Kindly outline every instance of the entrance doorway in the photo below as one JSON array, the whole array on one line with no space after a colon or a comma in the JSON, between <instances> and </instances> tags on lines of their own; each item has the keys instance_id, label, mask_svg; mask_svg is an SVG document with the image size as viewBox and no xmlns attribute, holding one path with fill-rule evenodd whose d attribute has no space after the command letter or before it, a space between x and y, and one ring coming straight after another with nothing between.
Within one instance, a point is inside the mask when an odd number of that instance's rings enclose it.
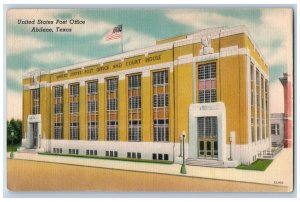
<instances>
[{"instance_id":1,"label":"entrance doorway","mask_svg":"<svg viewBox=\"0 0 300 202\"><path fill-rule=\"evenodd\" d=\"M200 158L211 159L217 159L218 157L218 142L215 138L215 140L210 140L200 139L199 142L199 154L198 154Z\"/></svg>"},{"instance_id":2,"label":"entrance doorway","mask_svg":"<svg viewBox=\"0 0 300 202\"><path fill-rule=\"evenodd\" d=\"M197 126L198 132L198 158L211 159L218 159L218 150L217 123L217 117L199 117L197 121L198 127Z\"/></svg>"},{"instance_id":3,"label":"entrance doorway","mask_svg":"<svg viewBox=\"0 0 300 202\"><path fill-rule=\"evenodd\" d=\"M38 123L32 123L32 128L33 142L33 148L37 148L38 144Z\"/></svg>"}]
</instances>

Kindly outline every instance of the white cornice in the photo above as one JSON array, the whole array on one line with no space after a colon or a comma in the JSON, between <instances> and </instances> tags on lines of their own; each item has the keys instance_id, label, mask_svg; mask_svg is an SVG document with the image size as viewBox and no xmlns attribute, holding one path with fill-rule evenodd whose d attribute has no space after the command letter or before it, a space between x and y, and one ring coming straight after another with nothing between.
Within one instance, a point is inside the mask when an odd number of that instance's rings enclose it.
<instances>
[{"instance_id":1,"label":"white cornice","mask_svg":"<svg viewBox=\"0 0 300 202\"><path fill-rule=\"evenodd\" d=\"M194 43L200 42L202 37L209 35L213 39L221 37L224 37L241 33L247 34L256 51L258 52L263 61L265 61L261 53L257 47L254 41L248 32L245 26L239 26L235 27L229 28L224 27L216 28L211 28L207 29L188 35L186 39L183 39L173 42L166 43L152 46L132 51L112 56L104 58L88 61L81 63L52 70L44 70L40 72L41 75L50 74L67 71L74 69L82 68L94 65L103 64L109 62L121 60L142 55L147 55L151 53L163 51L172 49L174 45L174 47L178 47ZM23 74L23 79L32 77L32 73L37 72L35 71L31 72Z\"/></svg>"}]
</instances>

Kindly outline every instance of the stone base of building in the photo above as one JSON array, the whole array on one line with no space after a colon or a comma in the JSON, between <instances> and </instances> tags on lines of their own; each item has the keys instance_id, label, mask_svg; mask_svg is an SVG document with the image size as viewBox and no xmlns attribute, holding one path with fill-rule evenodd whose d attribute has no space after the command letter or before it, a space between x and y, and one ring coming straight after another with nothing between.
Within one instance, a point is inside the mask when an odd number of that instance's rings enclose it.
<instances>
[{"instance_id":1,"label":"stone base of building","mask_svg":"<svg viewBox=\"0 0 300 202\"><path fill-rule=\"evenodd\" d=\"M42 139L40 148L30 149L26 148L24 144L17 152L33 152L40 153L47 152L61 154L63 154L105 156L123 158L138 158L150 160L163 160L172 161L178 164L182 164L182 153L180 143L156 142L131 142L109 141L94 141L72 140L56 140ZM266 139L251 145L231 145L231 157L230 154L230 145L226 145L224 150L225 154L225 159L223 160L204 158L195 158L190 156L188 152L189 150L189 146L187 142L185 145L185 153L186 163L190 165L216 167L235 167L241 164L250 164L256 160L259 153L270 149L270 145L268 139Z\"/></svg>"}]
</instances>

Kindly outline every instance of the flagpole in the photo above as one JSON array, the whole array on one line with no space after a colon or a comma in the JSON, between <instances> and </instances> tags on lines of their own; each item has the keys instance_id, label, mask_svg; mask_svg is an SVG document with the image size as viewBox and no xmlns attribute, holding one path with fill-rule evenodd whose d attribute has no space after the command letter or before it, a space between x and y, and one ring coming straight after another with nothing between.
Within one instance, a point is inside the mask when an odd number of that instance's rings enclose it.
<instances>
[{"instance_id":1,"label":"flagpole","mask_svg":"<svg viewBox=\"0 0 300 202\"><path fill-rule=\"evenodd\" d=\"M123 28L123 24L121 24L122 28L121 35L121 53L123 53L123 35L124 29Z\"/></svg>"}]
</instances>

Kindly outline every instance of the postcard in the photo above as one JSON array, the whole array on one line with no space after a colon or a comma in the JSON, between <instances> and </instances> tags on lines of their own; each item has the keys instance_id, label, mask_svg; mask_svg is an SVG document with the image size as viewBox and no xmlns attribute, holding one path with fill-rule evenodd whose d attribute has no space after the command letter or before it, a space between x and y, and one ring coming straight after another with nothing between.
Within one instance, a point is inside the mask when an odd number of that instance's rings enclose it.
<instances>
[{"instance_id":1,"label":"postcard","mask_svg":"<svg viewBox=\"0 0 300 202\"><path fill-rule=\"evenodd\" d=\"M11 8L6 11L6 20L7 142L7 188L10 192L27 191L86 191L109 192L292 192L294 188L293 135L293 12L293 8L226 7L193 8L150 8L144 7L116 8Z\"/></svg>"}]
</instances>

